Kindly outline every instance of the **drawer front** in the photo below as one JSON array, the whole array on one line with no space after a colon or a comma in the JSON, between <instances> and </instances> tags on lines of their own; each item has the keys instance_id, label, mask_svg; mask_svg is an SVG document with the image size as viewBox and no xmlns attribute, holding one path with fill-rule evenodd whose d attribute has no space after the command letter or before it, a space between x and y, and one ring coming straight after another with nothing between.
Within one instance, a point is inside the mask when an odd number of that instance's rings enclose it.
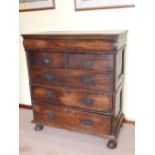
<instances>
[{"instance_id":1,"label":"drawer front","mask_svg":"<svg viewBox=\"0 0 155 155\"><path fill-rule=\"evenodd\" d=\"M50 66L48 67L61 68L65 68L65 54L63 53L51 53L47 52L49 53L45 52L28 52L27 57L28 55L29 65L32 66L41 66L46 67Z\"/></svg>"},{"instance_id":2,"label":"drawer front","mask_svg":"<svg viewBox=\"0 0 155 155\"><path fill-rule=\"evenodd\" d=\"M114 41L109 39L97 39L91 38L87 39L75 38L75 39L71 37L72 38L67 38L67 36L64 40L64 38L54 39L24 39L24 46L26 50L54 50L65 51L63 50L70 51L75 51L77 52L83 50L83 51L87 51L89 50L91 52L95 51L104 52L102 51L109 52L114 52L112 51L116 48L114 45Z\"/></svg>"},{"instance_id":3,"label":"drawer front","mask_svg":"<svg viewBox=\"0 0 155 155\"><path fill-rule=\"evenodd\" d=\"M69 106L74 107L78 107L84 109L97 111L110 113L111 111L112 113L112 96L103 94L92 93L83 91L71 90L69 93L69 95L66 99L65 97L61 99L64 100L68 105Z\"/></svg>"},{"instance_id":4,"label":"drawer front","mask_svg":"<svg viewBox=\"0 0 155 155\"><path fill-rule=\"evenodd\" d=\"M67 95L67 90L63 88L59 87L46 88L38 87L33 87L35 86L31 87L32 100L38 102L36 103L45 104L61 104L65 105L65 103L62 99L63 97Z\"/></svg>"},{"instance_id":5,"label":"drawer front","mask_svg":"<svg viewBox=\"0 0 155 155\"><path fill-rule=\"evenodd\" d=\"M95 71L108 72L112 72L113 70L113 55L111 54L69 54L68 59L68 69L75 69Z\"/></svg>"},{"instance_id":6,"label":"drawer front","mask_svg":"<svg viewBox=\"0 0 155 155\"><path fill-rule=\"evenodd\" d=\"M69 83L70 87L77 88L88 89L92 90L107 91L112 91L113 87L112 84L113 86L113 78L112 74L107 74L92 72L88 71L90 72L79 71L77 70L73 70L68 72L69 78Z\"/></svg>"},{"instance_id":7,"label":"drawer front","mask_svg":"<svg viewBox=\"0 0 155 155\"><path fill-rule=\"evenodd\" d=\"M51 88L32 87L31 89L32 95L32 99L38 103L43 104L48 104L53 105L53 104L69 106L70 107L76 107L88 110L92 110L96 111L105 112L109 113L112 112L112 96L110 95L101 94L93 93L89 93L84 91L70 90L68 91L62 88L55 87Z\"/></svg>"},{"instance_id":8,"label":"drawer front","mask_svg":"<svg viewBox=\"0 0 155 155\"><path fill-rule=\"evenodd\" d=\"M38 68L31 68L30 71L30 79L31 83L37 84L54 85L63 86L67 86L67 79L66 75L67 76L65 71L62 69L54 69Z\"/></svg>"},{"instance_id":9,"label":"drawer front","mask_svg":"<svg viewBox=\"0 0 155 155\"><path fill-rule=\"evenodd\" d=\"M50 108L45 107L33 104L34 118L34 122L39 122L39 123L51 126L58 127L85 132L92 134L103 136L103 134L106 135L110 134L111 124L111 117L109 116L102 115L90 113L68 109L65 109L57 106L50 106Z\"/></svg>"}]
</instances>

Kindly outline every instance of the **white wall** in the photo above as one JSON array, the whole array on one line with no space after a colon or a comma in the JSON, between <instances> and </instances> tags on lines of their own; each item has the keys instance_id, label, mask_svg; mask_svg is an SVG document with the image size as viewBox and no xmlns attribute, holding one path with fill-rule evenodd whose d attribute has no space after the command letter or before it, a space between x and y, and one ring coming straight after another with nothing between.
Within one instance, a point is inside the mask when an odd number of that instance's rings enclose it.
<instances>
[{"instance_id":1,"label":"white wall","mask_svg":"<svg viewBox=\"0 0 155 155\"><path fill-rule=\"evenodd\" d=\"M50 31L59 30L102 30L118 30L125 29L129 30L128 37L128 43L126 57L126 75L125 84L124 107L124 111L126 118L134 120L136 112L135 106L139 100L136 96L138 90L134 89L137 84L135 78L135 74L137 77L137 62L139 58L140 51L138 51L139 45L138 40L140 40L143 32L150 27L148 24L143 25L140 19L144 18L144 15L146 15L150 8L136 4L136 8L116 9L99 10L83 11L74 11L74 0L55 0L56 4L56 10L49 10L29 12L21 12L19 16L20 16L20 33L26 33L38 31L43 31L52 30ZM22 38L20 38L20 99L20 103L29 104L31 103L30 100L27 71L26 68L25 55L24 50L22 44ZM145 11L142 9L148 9Z\"/></svg>"}]
</instances>

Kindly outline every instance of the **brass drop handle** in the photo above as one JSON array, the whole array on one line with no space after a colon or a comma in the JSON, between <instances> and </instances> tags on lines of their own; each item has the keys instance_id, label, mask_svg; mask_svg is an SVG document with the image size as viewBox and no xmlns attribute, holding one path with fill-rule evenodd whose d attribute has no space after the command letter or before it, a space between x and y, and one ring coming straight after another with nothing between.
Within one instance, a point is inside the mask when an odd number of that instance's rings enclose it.
<instances>
[{"instance_id":1,"label":"brass drop handle","mask_svg":"<svg viewBox=\"0 0 155 155\"><path fill-rule=\"evenodd\" d=\"M54 75L50 74L47 74L44 76L45 80L52 81L54 80Z\"/></svg>"},{"instance_id":2,"label":"brass drop handle","mask_svg":"<svg viewBox=\"0 0 155 155\"><path fill-rule=\"evenodd\" d=\"M56 115L54 113L50 112L48 112L47 115L49 118L55 120L56 119Z\"/></svg>"},{"instance_id":3,"label":"brass drop handle","mask_svg":"<svg viewBox=\"0 0 155 155\"><path fill-rule=\"evenodd\" d=\"M87 106L89 106L93 104L94 100L90 98L86 98L83 100L83 104Z\"/></svg>"},{"instance_id":4,"label":"brass drop handle","mask_svg":"<svg viewBox=\"0 0 155 155\"><path fill-rule=\"evenodd\" d=\"M50 99L56 99L56 94L53 92L47 92L47 98Z\"/></svg>"},{"instance_id":5,"label":"brass drop handle","mask_svg":"<svg viewBox=\"0 0 155 155\"><path fill-rule=\"evenodd\" d=\"M50 64L51 62L52 61L48 58L44 58L43 61L44 64Z\"/></svg>"},{"instance_id":6,"label":"brass drop handle","mask_svg":"<svg viewBox=\"0 0 155 155\"><path fill-rule=\"evenodd\" d=\"M85 66L88 67L94 65L94 61L90 60L86 60L85 62Z\"/></svg>"},{"instance_id":7,"label":"brass drop handle","mask_svg":"<svg viewBox=\"0 0 155 155\"><path fill-rule=\"evenodd\" d=\"M96 83L96 79L93 78L88 76L89 77L84 77L83 79L83 83L86 84L95 84Z\"/></svg>"},{"instance_id":8,"label":"brass drop handle","mask_svg":"<svg viewBox=\"0 0 155 155\"><path fill-rule=\"evenodd\" d=\"M89 119L85 119L87 120L83 120L83 124L86 125L92 125L93 123L93 121Z\"/></svg>"}]
</instances>

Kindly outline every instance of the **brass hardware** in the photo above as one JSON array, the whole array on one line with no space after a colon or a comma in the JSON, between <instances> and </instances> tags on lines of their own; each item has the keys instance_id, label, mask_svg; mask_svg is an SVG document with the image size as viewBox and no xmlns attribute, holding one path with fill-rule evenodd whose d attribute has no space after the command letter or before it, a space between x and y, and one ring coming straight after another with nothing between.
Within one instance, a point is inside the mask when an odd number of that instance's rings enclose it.
<instances>
[{"instance_id":1,"label":"brass hardware","mask_svg":"<svg viewBox=\"0 0 155 155\"><path fill-rule=\"evenodd\" d=\"M56 94L53 92L47 92L47 98L50 99L56 99Z\"/></svg>"},{"instance_id":2,"label":"brass hardware","mask_svg":"<svg viewBox=\"0 0 155 155\"><path fill-rule=\"evenodd\" d=\"M94 78L90 77L84 77L83 79L83 83L86 84L95 84L96 82L96 80Z\"/></svg>"},{"instance_id":3,"label":"brass hardware","mask_svg":"<svg viewBox=\"0 0 155 155\"><path fill-rule=\"evenodd\" d=\"M85 67L88 67L94 65L94 61L90 60L86 60L85 63Z\"/></svg>"},{"instance_id":4,"label":"brass hardware","mask_svg":"<svg viewBox=\"0 0 155 155\"><path fill-rule=\"evenodd\" d=\"M92 125L93 121L89 119L85 119L87 120L83 120L84 125Z\"/></svg>"},{"instance_id":5,"label":"brass hardware","mask_svg":"<svg viewBox=\"0 0 155 155\"><path fill-rule=\"evenodd\" d=\"M43 61L44 64L50 64L51 62L51 60L47 58L44 58Z\"/></svg>"},{"instance_id":6,"label":"brass hardware","mask_svg":"<svg viewBox=\"0 0 155 155\"><path fill-rule=\"evenodd\" d=\"M92 100L94 99L89 98L87 98L83 100L83 104L87 105L88 106L92 105L94 101Z\"/></svg>"},{"instance_id":7,"label":"brass hardware","mask_svg":"<svg viewBox=\"0 0 155 155\"><path fill-rule=\"evenodd\" d=\"M44 79L45 77L45 80L52 81L54 80L54 76L52 74L49 74L45 75Z\"/></svg>"},{"instance_id":8,"label":"brass hardware","mask_svg":"<svg viewBox=\"0 0 155 155\"><path fill-rule=\"evenodd\" d=\"M55 114L51 112L48 112L47 115L50 119L56 120L56 118L57 118Z\"/></svg>"}]
</instances>

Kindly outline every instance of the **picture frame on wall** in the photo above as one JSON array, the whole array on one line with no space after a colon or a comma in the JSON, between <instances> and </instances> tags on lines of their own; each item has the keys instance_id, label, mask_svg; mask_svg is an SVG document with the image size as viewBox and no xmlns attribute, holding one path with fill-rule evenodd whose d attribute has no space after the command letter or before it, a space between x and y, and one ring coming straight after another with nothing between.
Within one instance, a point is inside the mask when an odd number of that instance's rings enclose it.
<instances>
[{"instance_id":1,"label":"picture frame on wall","mask_svg":"<svg viewBox=\"0 0 155 155\"><path fill-rule=\"evenodd\" d=\"M75 9L76 11L85 10L101 9L106 9L119 8L134 7L135 7L135 0L75 0Z\"/></svg>"},{"instance_id":2,"label":"picture frame on wall","mask_svg":"<svg viewBox=\"0 0 155 155\"><path fill-rule=\"evenodd\" d=\"M20 12L27 11L32 11L41 10L50 9L54 9L55 7L55 0L19 0L19 10Z\"/></svg>"}]
</instances>

